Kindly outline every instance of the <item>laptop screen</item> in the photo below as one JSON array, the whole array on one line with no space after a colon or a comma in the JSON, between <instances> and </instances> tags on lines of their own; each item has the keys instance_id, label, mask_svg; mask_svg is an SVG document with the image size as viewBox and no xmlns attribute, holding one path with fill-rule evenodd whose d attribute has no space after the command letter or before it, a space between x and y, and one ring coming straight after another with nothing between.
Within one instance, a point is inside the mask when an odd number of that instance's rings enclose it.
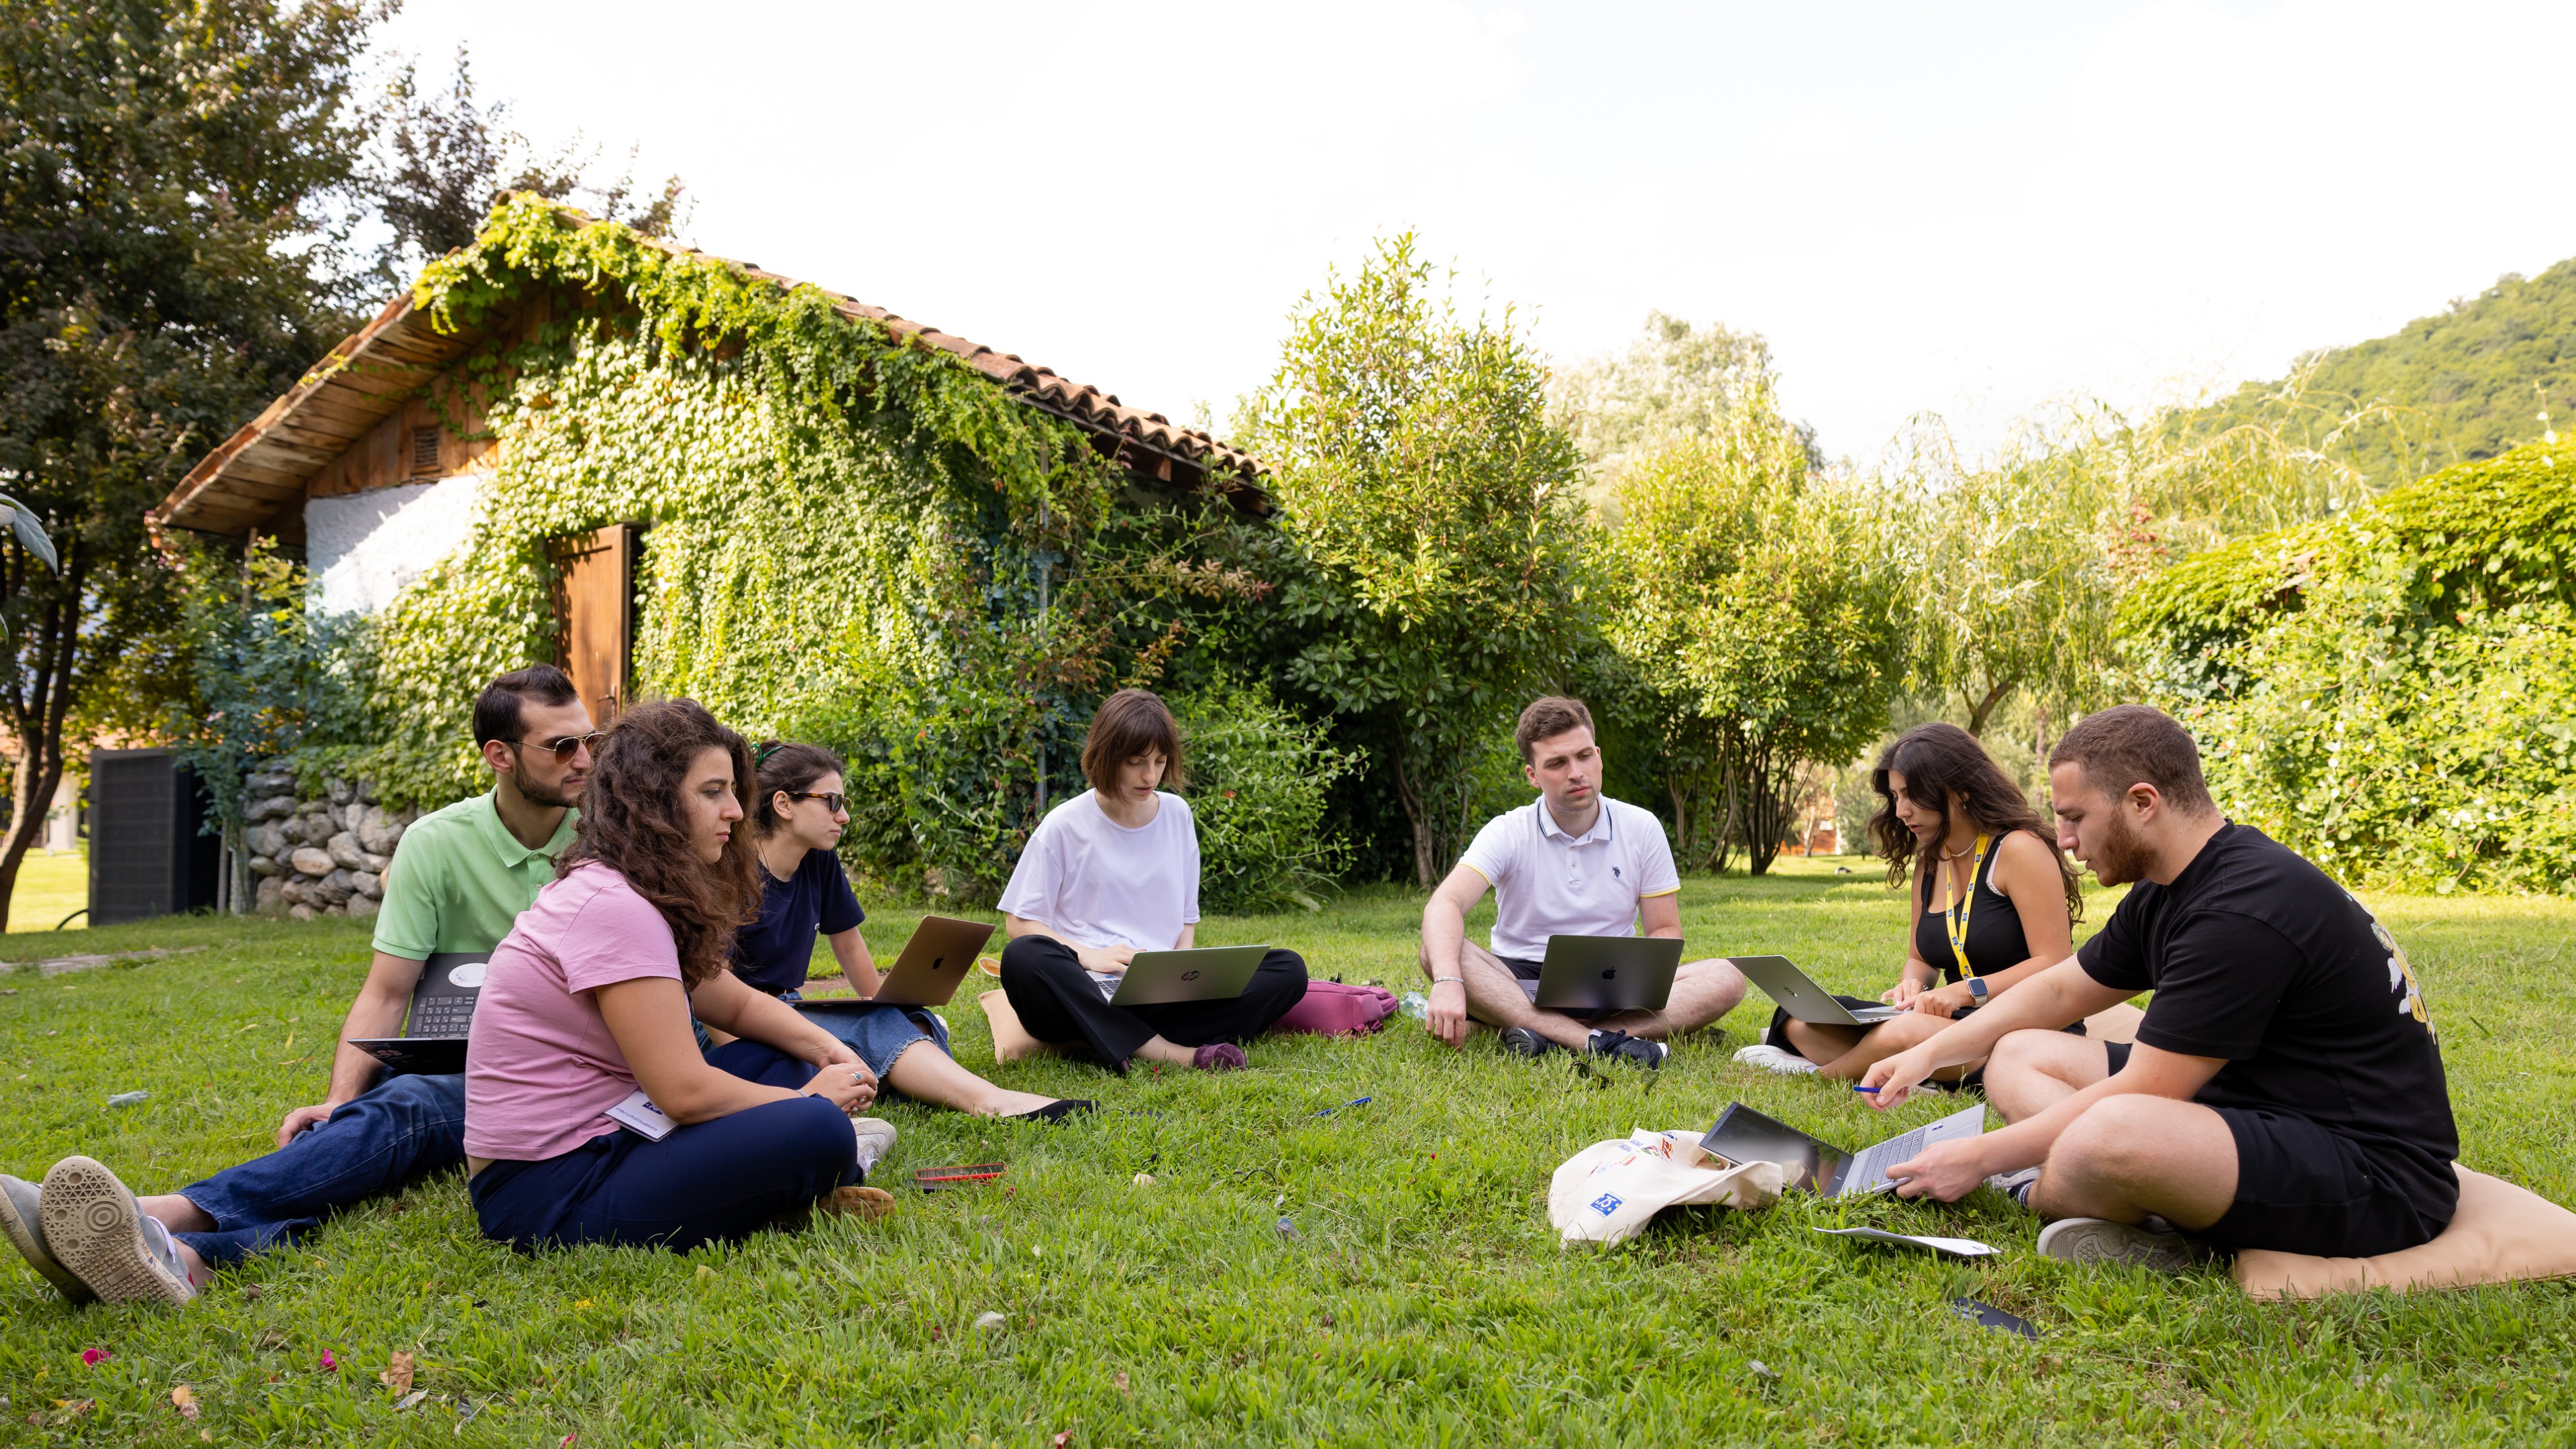
<instances>
[{"instance_id":1,"label":"laptop screen","mask_svg":"<svg viewBox=\"0 0 2576 1449\"><path fill-rule=\"evenodd\" d=\"M1830 1192L1851 1161L1847 1153L1738 1103L1729 1105L1700 1143L1705 1150L1730 1162L1772 1161L1785 1167L1784 1188L1800 1188L1819 1193Z\"/></svg>"}]
</instances>

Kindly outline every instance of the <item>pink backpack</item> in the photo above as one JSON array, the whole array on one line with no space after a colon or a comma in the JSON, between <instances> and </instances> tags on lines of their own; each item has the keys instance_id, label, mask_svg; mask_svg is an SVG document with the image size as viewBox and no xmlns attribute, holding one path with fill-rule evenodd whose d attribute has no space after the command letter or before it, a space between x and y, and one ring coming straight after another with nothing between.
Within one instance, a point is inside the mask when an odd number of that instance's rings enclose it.
<instances>
[{"instance_id":1,"label":"pink backpack","mask_svg":"<svg viewBox=\"0 0 2576 1449\"><path fill-rule=\"evenodd\" d=\"M1397 1010L1397 998L1383 988L1323 980L1310 980L1303 999L1274 1023L1272 1032L1301 1032L1331 1036L1374 1032Z\"/></svg>"}]
</instances>

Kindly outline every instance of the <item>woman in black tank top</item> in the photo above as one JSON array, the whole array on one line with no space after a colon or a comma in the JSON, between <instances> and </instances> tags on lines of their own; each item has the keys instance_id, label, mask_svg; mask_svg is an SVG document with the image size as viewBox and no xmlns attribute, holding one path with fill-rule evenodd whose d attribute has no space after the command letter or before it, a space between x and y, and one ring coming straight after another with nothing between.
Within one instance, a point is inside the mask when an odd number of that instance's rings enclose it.
<instances>
[{"instance_id":1,"label":"woman in black tank top","mask_svg":"<svg viewBox=\"0 0 2576 1449\"><path fill-rule=\"evenodd\" d=\"M1882 755L1872 781L1883 804L1869 824L1894 884L1908 884L1912 919L1900 980L1879 999L1907 1008L1906 1014L1868 1027L1798 1021L1778 1008L1763 1043L1738 1053L1738 1060L1784 1072L1816 1072L1833 1079L1858 1079L1873 1063L1930 1037L1989 998L2072 954L2072 929L2082 904L2075 877L2037 813L1972 735L1954 725L1936 723L1911 729ZM1856 998L1837 997L1848 1008L1876 1005ZM1951 1072L1973 1078L1980 1063Z\"/></svg>"}]
</instances>

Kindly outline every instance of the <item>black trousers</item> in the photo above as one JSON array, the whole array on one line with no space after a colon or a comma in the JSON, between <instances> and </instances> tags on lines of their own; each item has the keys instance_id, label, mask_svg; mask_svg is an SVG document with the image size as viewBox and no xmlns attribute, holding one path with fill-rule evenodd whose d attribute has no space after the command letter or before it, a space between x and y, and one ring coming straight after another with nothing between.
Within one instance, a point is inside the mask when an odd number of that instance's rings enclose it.
<instances>
[{"instance_id":1,"label":"black trousers","mask_svg":"<svg viewBox=\"0 0 2576 1449\"><path fill-rule=\"evenodd\" d=\"M1179 1046L1194 1047L1220 1041L1244 1043L1260 1034L1303 999L1308 979L1302 957L1285 949L1270 949L1240 997L1227 1000L1122 1007L1110 1005L1071 947L1050 937L1024 936L1011 940L1000 958L1002 987L1022 1024L1038 1041L1065 1046L1080 1044L1104 1067L1123 1072L1130 1057L1157 1034Z\"/></svg>"}]
</instances>

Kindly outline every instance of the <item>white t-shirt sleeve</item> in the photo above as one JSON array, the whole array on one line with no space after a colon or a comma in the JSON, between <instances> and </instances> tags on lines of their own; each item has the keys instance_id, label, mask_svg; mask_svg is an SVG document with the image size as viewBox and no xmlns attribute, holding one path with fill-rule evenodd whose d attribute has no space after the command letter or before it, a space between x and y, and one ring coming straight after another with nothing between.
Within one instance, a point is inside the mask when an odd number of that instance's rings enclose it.
<instances>
[{"instance_id":1,"label":"white t-shirt sleeve","mask_svg":"<svg viewBox=\"0 0 2576 1449\"><path fill-rule=\"evenodd\" d=\"M1061 830L1056 812L1051 811L1039 824L1021 854L998 904L1001 912L1027 919L1054 923L1051 911L1061 885L1057 845Z\"/></svg>"},{"instance_id":2,"label":"white t-shirt sleeve","mask_svg":"<svg viewBox=\"0 0 2576 1449\"><path fill-rule=\"evenodd\" d=\"M1491 887L1500 888L1506 884L1518 862L1519 853L1517 849L1520 811L1515 810L1495 817L1482 827L1461 858L1461 863L1477 871Z\"/></svg>"},{"instance_id":3,"label":"white t-shirt sleeve","mask_svg":"<svg viewBox=\"0 0 2576 1449\"><path fill-rule=\"evenodd\" d=\"M1637 858L1640 899L1671 893L1679 889L1680 883L1666 832L1659 819L1650 811L1639 808L1627 812L1629 819L1635 822L1640 835L1640 848Z\"/></svg>"},{"instance_id":4,"label":"white t-shirt sleeve","mask_svg":"<svg viewBox=\"0 0 2576 1449\"><path fill-rule=\"evenodd\" d=\"M1173 795L1171 800L1179 805L1179 815L1184 887L1181 920L1184 926L1197 923L1201 918L1199 899L1202 860L1199 841L1196 833L1194 815L1185 801Z\"/></svg>"}]
</instances>

